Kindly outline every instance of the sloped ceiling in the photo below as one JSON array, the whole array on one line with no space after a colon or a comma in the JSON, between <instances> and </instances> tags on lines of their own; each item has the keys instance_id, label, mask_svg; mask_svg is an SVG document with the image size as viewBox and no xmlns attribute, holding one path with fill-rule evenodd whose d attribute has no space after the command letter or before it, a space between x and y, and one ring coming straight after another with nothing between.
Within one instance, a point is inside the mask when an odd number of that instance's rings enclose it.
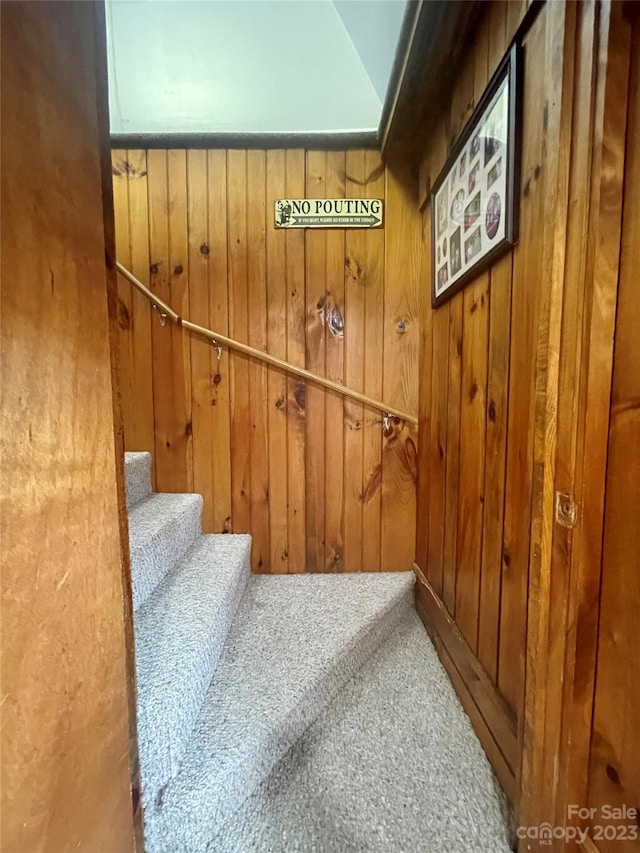
<instances>
[{"instance_id":1,"label":"sloped ceiling","mask_svg":"<svg viewBox=\"0 0 640 853\"><path fill-rule=\"evenodd\" d=\"M242 133L337 132L377 129L405 4L402 0L199 0L107 0L107 14L111 127L113 133Z\"/></svg>"},{"instance_id":2,"label":"sloped ceiling","mask_svg":"<svg viewBox=\"0 0 640 853\"><path fill-rule=\"evenodd\" d=\"M406 6L405 0L333 0L334 5L369 76L381 102L384 102L392 64Z\"/></svg>"}]
</instances>

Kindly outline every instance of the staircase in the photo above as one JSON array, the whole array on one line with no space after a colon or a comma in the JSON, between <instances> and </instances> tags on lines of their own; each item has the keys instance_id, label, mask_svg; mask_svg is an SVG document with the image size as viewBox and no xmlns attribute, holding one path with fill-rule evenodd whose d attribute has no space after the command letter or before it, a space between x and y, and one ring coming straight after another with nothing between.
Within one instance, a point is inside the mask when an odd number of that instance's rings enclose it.
<instances>
[{"instance_id":1,"label":"staircase","mask_svg":"<svg viewBox=\"0 0 640 853\"><path fill-rule=\"evenodd\" d=\"M133 594L138 705L138 734L147 853L226 853L310 851L437 851L498 853L509 850L504 802L488 763L414 609L412 573L328 574L265 576L250 574L250 535L202 535L201 526L202 499L199 495L152 494L149 453L127 453L125 461Z\"/></svg>"}]
</instances>

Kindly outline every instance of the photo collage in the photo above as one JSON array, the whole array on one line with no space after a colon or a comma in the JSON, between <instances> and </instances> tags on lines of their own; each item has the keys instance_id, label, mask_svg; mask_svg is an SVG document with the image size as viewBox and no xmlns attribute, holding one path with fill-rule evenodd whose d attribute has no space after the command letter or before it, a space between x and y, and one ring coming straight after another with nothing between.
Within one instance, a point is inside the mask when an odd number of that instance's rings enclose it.
<instances>
[{"instance_id":1,"label":"photo collage","mask_svg":"<svg viewBox=\"0 0 640 853\"><path fill-rule=\"evenodd\" d=\"M434 248L435 290L436 298L447 290L505 237L505 208L506 200L509 81L508 76L500 87L435 195L435 244Z\"/></svg>"}]
</instances>

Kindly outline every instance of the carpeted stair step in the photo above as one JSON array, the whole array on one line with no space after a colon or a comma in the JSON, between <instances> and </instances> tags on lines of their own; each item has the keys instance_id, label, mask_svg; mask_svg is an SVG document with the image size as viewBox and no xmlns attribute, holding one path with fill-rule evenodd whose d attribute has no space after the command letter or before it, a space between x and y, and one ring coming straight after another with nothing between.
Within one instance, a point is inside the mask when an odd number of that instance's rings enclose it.
<instances>
[{"instance_id":1,"label":"carpeted stair step","mask_svg":"<svg viewBox=\"0 0 640 853\"><path fill-rule=\"evenodd\" d=\"M165 576L184 555L201 533L201 516L203 500L199 494L152 494L132 506L129 511L129 530L133 603L135 611L141 606Z\"/></svg>"},{"instance_id":2,"label":"carpeted stair step","mask_svg":"<svg viewBox=\"0 0 640 853\"><path fill-rule=\"evenodd\" d=\"M128 509L150 495L152 490L151 485L151 469L152 457L150 453L144 452L125 452L125 475L127 506Z\"/></svg>"},{"instance_id":3,"label":"carpeted stair step","mask_svg":"<svg viewBox=\"0 0 640 853\"><path fill-rule=\"evenodd\" d=\"M312 850L344 853L396 853L414 851L429 853L510 853L507 805L481 746L417 614L408 612L394 633L363 666L336 699L320 715L256 791L230 819L208 849L221 853L305 853ZM199 853L203 848L194 843L186 848L191 853Z\"/></svg>"},{"instance_id":4,"label":"carpeted stair step","mask_svg":"<svg viewBox=\"0 0 640 853\"><path fill-rule=\"evenodd\" d=\"M153 809L158 792L177 771L191 736L223 647L225 640L250 574L251 537L247 535L218 535L201 535L181 562L177 564L135 614L135 644L138 698L138 739L145 810Z\"/></svg>"},{"instance_id":5,"label":"carpeted stair step","mask_svg":"<svg viewBox=\"0 0 640 853\"><path fill-rule=\"evenodd\" d=\"M178 775L167 786L156 809L145 814L148 853L193 853L204 850L233 812L239 808L325 707L372 653L390 635L413 604L413 573L379 573L369 574L274 576L251 576Z\"/></svg>"}]
</instances>

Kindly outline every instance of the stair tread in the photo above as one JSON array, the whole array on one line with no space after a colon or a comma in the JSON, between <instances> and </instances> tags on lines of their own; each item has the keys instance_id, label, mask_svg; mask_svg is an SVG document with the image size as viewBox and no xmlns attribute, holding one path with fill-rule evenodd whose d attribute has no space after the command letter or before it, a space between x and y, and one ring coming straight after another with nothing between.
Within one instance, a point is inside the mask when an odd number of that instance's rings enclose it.
<instances>
[{"instance_id":1,"label":"stair tread","mask_svg":"<svg viewBox=\"0 0 640 853\"><path fill-rule=\"evenodd\" d=\"M169 570L179 561L201 532L202 496L194 494L175 494L153 493L129 509L129 535L133 599L134 611L143 604Z\"/></svg>"},{"instance_id":2,"label":"stair tread","mask_svg":"<svg viewBox=\"0 0 640 853\"><path fill-rule=\"evenodd\" d=\"M178 838L172 837L173 848L162 847L163 824L192 839L194 834L211 839L231 813L241 805L319 713L393 629L407 608L413 607L413 573L374 573L370 574L251 576L226 642L180 771L166 788L159 813L147 816L149 850L182 849Z\"/></svg>"},{"instance_id":3,"label":"stair tread","mask_svg":"<svg viewBox=\"0 0 640 853\"><path fill-rule=\"evenodd\" d=\"M195 724L250 572L251 536L209 534L200 536L178 565L168 574L135 615L135 638L138 699L138 736L145 802L153 801L157 792L177 770Z\"/></svg>"},{"instance_id":4,"label":"stair tread","mask_svg":"<svg viewBox=\"0 0 640 853\"><path fill-rule=\"evenodd\" d=\"M477 853L510 853L506 801L493 777L492 769L417 613L408 613L392 637L376 651L331 705L325 710L217 836L213 848L218 853L259 853L263 851L367 851L371 853L394 851L473 851Z\"/></svg>"}]
</instances>

